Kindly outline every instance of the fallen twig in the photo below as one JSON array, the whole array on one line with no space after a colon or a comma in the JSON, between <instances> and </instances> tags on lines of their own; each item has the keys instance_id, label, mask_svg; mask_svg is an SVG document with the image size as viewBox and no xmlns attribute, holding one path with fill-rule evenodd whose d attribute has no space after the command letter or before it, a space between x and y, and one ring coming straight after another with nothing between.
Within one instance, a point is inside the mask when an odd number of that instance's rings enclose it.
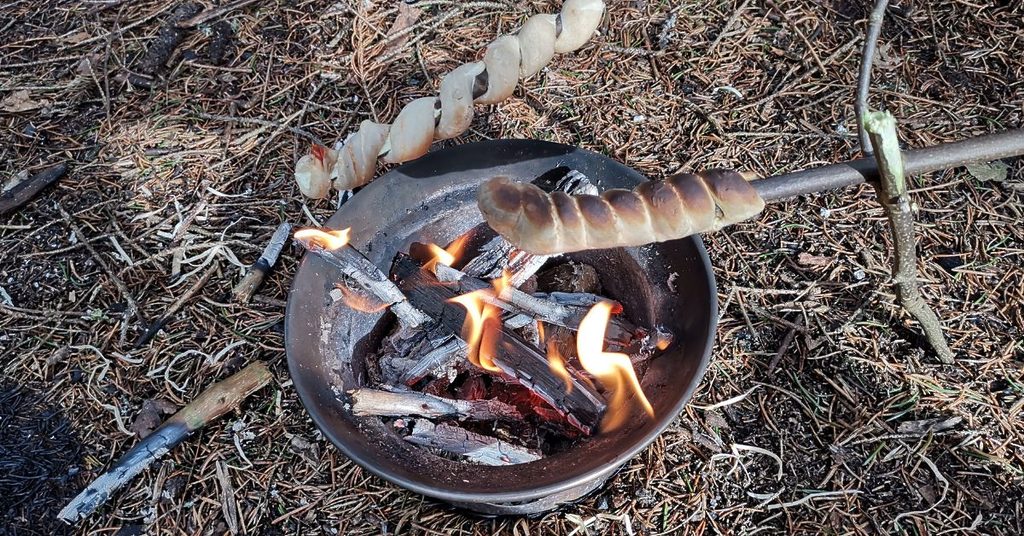
<instances>
[{"instance_id":1,"label":"fallen twig","mask_svg":"<svg viewBox=\"0 0 1024 536\"><path fill-rule=\"evenodd\" d=\"M19 183L0 195L0 217L19 208L30 200L41 191L61 178L66 172L68 168L66 164L62 163L48 168Z\"/></svg>"},{"instance_id":2,"label":"fallen twig","mask_svg":"<svg viewBox=\"0 0 1024 536\"><path fill-rule=\"evenodd\" d=\"M158 428L125 454L111 469L101 475L62 509L57 517L70 524L86 517L108 501L112 494L138 474L187 438L192 433L239 405L244 399L270 382L272 375L262 362L255 362L223 381L214 384L167 420Z\"/></svg>"},{"instance_id":3,"label":"fallen twig","mask_svg":"<svg viewBox=\"0 0 1024 536\"><path fill-rule=\"evenodd\" d=\"M201 12L196 15L184 20L178 21L175 26L180 29L185 29L192 28L210 20L214 19L236 10L248 6L258 0L236 0L236 1L219 7Z\"/></svg>"},{"instance_id":4,"label":"fallen twig","mask_svg":"<svg viewBox=\"0 0 1024 536\"><path fill-rule=\"evenodd\" d=\"M219 268L219 264L215 261L200 278L180 297L174 302L171 305L160 318L152 323L149 327L135 342L134 348L138 348L148 343L164 326L182 306L198 292L207 282L210 278Z\"/></svg>"}]
</instances>

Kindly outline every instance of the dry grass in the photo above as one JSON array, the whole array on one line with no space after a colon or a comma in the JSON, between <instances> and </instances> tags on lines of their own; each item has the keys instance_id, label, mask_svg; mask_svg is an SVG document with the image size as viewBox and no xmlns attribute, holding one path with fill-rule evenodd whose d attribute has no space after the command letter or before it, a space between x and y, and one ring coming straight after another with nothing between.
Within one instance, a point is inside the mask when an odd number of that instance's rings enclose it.
<instances>
[{"instance_id":1,"label":"dry grass","mask_svg":"<svg viewBox=\"0 0 1024 536\"><path fill-rule=\"evenodd\" d=\"M32 388L68 416L86 454L74 463L82 472L33 508L17 510L5 531L13 534L54 533L53 515L63 500L135 442L125 429L147 398L165 397L181 406L211 382L256 357L271 362L279 383L186 443L78 529L83 534L210 534L226 532L216 467L222 461L235 493L242 530L250 534L519 534L558 533L627 534L625 515L636 534L727 532L937 533L946 531L1024 534L1024 386L1021 163L1015 163L1007 183L981 183L959 170L917 178L923 277L959 361L938 367L887 286L889 252L883 214L866 186L772 205L760 219L706 238L719 276L722 308L717 354L693 406L652 446L588 500L536 519L479 520L384 483L340 456L315 430L288 383L281 332L284 300L297 257L289 252L252 306L231 305L224 296L282 219L305 225L332 213L327 201L304 205L290 177L293 163L309 146L292 128L328 141L343 136L362 118L390 119L407 100L434 92L441 75L535 12L555 10L557 2L422 2L424 15L394 59L382 61L395 2L259 2L226 17L237 31L224 67L204 63L205 33L195 31L179 50L196 59L175 62L166 83L151 91L129 91L116 77L144 49L173 5L163 2L37 2L3 4L0 100L21 88L46 105L34 111L0 114L0 158L6 175L64 160L75 164L71 174L23 210L0 221L0 283L15 304L0 309L3 376ZM686 3L614 0L602 33L580 52L558 59L505 104L480 110L471 133L453 143L489 138L529 137L575 144L615 157L651 175L724 164L768 174L854 157L853 94L866 6L850 0ZM894 111L908 146L948 141L1024 123L1024 8L1019 1L992 7L944 1L896 5L883 31L871 103ZM158 317L211 263L221 270L149 346L132 351L139 329L113 279L123 280L147 321ZM59 214L66 209L112 270L104 270ZM915 420L960 418L953 428L927 433ZM0 489L2 511L23 489ZM743 394L743 399L712 409L701 409Z\"/></svg>"}]
</instances>

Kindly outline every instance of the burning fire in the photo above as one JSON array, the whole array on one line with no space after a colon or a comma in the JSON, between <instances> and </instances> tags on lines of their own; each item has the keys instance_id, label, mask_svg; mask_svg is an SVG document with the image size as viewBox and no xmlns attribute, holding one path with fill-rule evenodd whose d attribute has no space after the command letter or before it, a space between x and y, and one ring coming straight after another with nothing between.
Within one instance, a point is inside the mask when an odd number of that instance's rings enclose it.
<instances>
[{"instance_id":1,"label":"burning fire","mask_svg":"<svg viewBox=\"0 0 1024 536\"><path fill-rule=\"evenodd\" d=\"M604 352L603 348L605 332L611 315L612 305L606 301L595 304L580 323L577 339L577 348L581 365L608 387L612 394L602 426L605 431L612 430L622 425L628 416L625 407L632 393L636 394L636 399L650 416L654 416L653 409L643 392L628 356L621 353Z\"/></svg>"},{"instance_id":2,"label":"burning fire","mask_svg":"<svg viewBox=\"0 0 1024 536\"><path fill-rule=\"evenodd\" d=\"M326 230L311 228L298 230L294 234L295 240L306 240L317 244L325 249L332 250L341 248L348 244L350 239L350 228L339 230Z\"/></svg>"},{"instance_id":3,"label":"burning fire","mask_svg":"<svg viewBox=\"0 0 1024 536\"><path fill-rule=\"evenodd\" d=\"M492 282L493 290L483 289L467 293L450 299L451 302L459 304L467 310L462 336L469 348L468 359L474 364L492 372L504 372L493 362L496 357L502 329L501 310L492 303L493 298L500 295L510 284L509 274L505 271L501 278L496 279Z\"/></svg>"},{"instance_id":4,"label":"burning fire","mask_svg":"<svg viewBox=\"0 0 1024 536\"><path fill-rule=\"evenodd\" d=\"M547 341L546 345L549 368L551 372L560 378L565 382L567 393L572 391L573 386L571 378L564 360L557 347L556 341ZM537 321L537 328L541 344L545 343L546 337L543 322Z\"/></svg>"},{"instance_id":5,"label":"burning fire","mask_svg":"<svg viewBox=\"0 0 1024 536\"><path fill-rule=\"evenodd\" d=\"M450 301L464 307L467 312L462 335L469 348L468 359L474 364L486 370L494 372L503 372L494 362L497 352L497 343L500 337L501 325L500 312L498 308L487 301L490 291L486 290L477 290L451 299Z\"/></svg>"},{"instance_id":6,"label":"burning fire","mask_svg":"<svg viewBox=\"0 0 1024 536\"><path fill-rule=\"evenodd\" d=\"M342 296L342 301L349 307L357 311L370 314L378 312L388 308L388 304L379 302L371 297L362 294L350 288L344 284L336 284L335 288L341 292Z\"/></svg>"},{"instance_id":7,"label":"burning fire","mask_svg":"<svg viewBox=\"0 0 1024 536\"><path fill-rule=\"evenodd\" d=\"M465 234L454 241L446 248L442 248L432 243L426 245L434 257L424 265L424 269L433 272L437 264L442 264L448 266L452 266L461 254L469 237Z\"/></svg>"}]
</instances>

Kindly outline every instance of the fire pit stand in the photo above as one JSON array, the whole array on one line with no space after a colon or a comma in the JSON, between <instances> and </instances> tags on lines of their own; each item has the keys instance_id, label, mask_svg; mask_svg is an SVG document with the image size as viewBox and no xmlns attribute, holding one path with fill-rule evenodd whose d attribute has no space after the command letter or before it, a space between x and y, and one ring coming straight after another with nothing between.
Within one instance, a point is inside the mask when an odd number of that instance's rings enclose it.
<instances>
[{"instance_id":1,"label":"fire pit stand","mask_svg":"<svg viewBox=\"0 0 1024 536\"><path fill-rule=\"evenodd\" d=\"M318 257L307 254L298 270L287 302L286 351L295 388L315 423L340 450L362 467L400 486L481 514L534 514L580 498L600 486L619 467L645 447L673 421L696 388L707 365L715 334L717 311L715 280L699 236L636 248L590 251L566 256L597 268L608 296L623 303L626 317L640 325L663 326L675 335L675 343L652 361L641 382L656 414L652 419L636 407L626 426L588 439L570 449L527 464L494 467L460 463L441 457L405 442L377 417L354 417L345 406L344 392L366 385L366 362L394 320L390 312L364 313L334 302L330 294L341 273ZM485 178L503 174L521 182L577 169L601 189L632 187L645 179L639 173L606 157L570 146L531 140L501 140L470 144L435 152L396 169L370 184L326 223L333 228L351 227L352 245L387 274L396 253L408 251L413 242L447 243L471 229L483 239L494 234L483 222L476 203L476 189Z\"/></svg>"}]
</instances>

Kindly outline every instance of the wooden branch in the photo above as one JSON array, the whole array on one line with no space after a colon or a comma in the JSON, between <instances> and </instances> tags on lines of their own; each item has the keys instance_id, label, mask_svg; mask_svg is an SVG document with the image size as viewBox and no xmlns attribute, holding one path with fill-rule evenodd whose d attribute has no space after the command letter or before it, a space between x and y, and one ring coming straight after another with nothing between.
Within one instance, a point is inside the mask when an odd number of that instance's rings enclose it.
<instances>
[{"instance_id":1,"label":"wooden branch","mask_svg":"<svg viewBox=\"0 0 1024 536\"><path fill-rule=\"evenodd\" d=\"M514 421L522 421L522 416L515 407L498 400L467 400L449 399L414 391L388 391L366 388L348 391L351 401L351 411L356 416L417 416L431 418L456 418L474 421L491 421L495 420Z\"/></svg>"},{"instance_id":2,"label":"wooden branch","mask_svg":"<svg viewBox=\"0 0 1024 536\"><path fill-rule=\"evenodd\" d=\"M925 301L920 291L917 275L916 241L914 230L914 220L906 188L902 155L899 148L895 119L887 112L874 112L866 114L864 123L874 150L881 179L876 191L879 201L885 209L892 231L894 247L893 275L899 302L920 324L930 345L943 363L953 363L953 354L945 340L939 320L934 312Z\"/></svg>"},{"instance_id":3,"label":"wooden branch","mask_svg":"<svg viewBox=\"0 0 1024 536\"><path fill-rule=\"evenodd\" d=\"M499 352L494 361L496 366L504 373L532 391L565 415L569 422L588 435L596 428L606 407L605 402L589 383L577 377L572 377L572 389L567 392L565 383L550 372L546 356L540 351L506 328L502 327L498 344ZM406 295L411 303L436 320L453 334L460 334L465 317L465 308L448 301L458 295L452 289L439 285L434 277L423 269L408 255L397 254L392 272L398 281L398 286Z\"/></svg>"},{"instance_id":4,"label":"wooden branch","mask_svg":"<svg viewBox=\"0 0 1024 536\"><path fill-rule=\"evenodd\" d=\"M503 270L508 269L510 284L515 287L519 287L528 279L539 271L552 256L531 254L518 249L499 234L484 246L480 253L465 265L462 271L471 276L489 280L501 277ZM597 194L598 190L584 174L571 169L564 177L556 181L553 188L546 188L541 184L537 184L548 191L562 191L571 195L580 194Z\"/></svg>"},{"instance_id":5,"label":"wooden branch","mask_svg":"<svg viewBox=\"0 0 1024 536\"><path fill-rule=\"evenodd\" d=\"M468 460L491 466L501 466L532 462L541 459L540 453L490 437L468 431L452 424L441 424L435 425L429 421L421 419L415 423L412 434L403 438L407 441L425 447L436 448L449 453L465 456Z\"/></svg>"},{"instance_id":6,"label":"wooden branch","mask_svg":"<svg viewBox=\"0 0 1024 536\"><path fill-rule=\"evenodd\" d=\"M855 103L855 113L857 117L858 135L861 145L862 152L869 157L873 155L872 142L869 138L865 125L869 111L868 101L871 75L877 45L889 0L875 0L875 5L870 15L862 51L861 62L859 70Z\"/></svg>"},{"instance_id":7,"label":"wooden branch","mask_svg":"<svg viewBox=\"0 0 1024 536\"><path fill-rule=\"evenodd\" d=\"M514 313L523 313L537 320L576 330L589 310L589 306L567 305L525 293L512 286L506 286L499 295L489 301L501 309ZM442 264L436 264L433 269L438 280L451 286L460 294L481 290L493 289L492 285L482 280L471 277L460 271ZM607 342L623 346L629 345L637 331L636 325L619 316L611 318L605 337ZM621 304L616 308L621 311Z\"/></svg>"},{"instance_id":8,"label":"wooden branch","mask_svg":"<svg viewBox=\"0 0 1024 536\"><path fill-rule=\"evenodd\" d=\"M430 318L410 304L403 293L380 269L354 248L348 245L332 250L326 249L312 239L296 239L296 241L310 252L335 267L365 290L376 297L383 303L389 305L404 328L416 328L428 322Z\"/></svg>"},{"instance_id":9,"label":"wooden branch","mask_svg":"<svg viewBox=\"0 0 1024 536\"><path fill-rule=\"evenodd\" d=\"M250 268L246 275L231 291L236 302L247 303L253 294L262 283L265 276L275 264L290 235L291 227L290 223L284 222L279 225L260 257Z\"/></svg>"},{"instance_id":10,"label":"wooden branch","mask_svg":"<svg viewBox=\"0 0 1024 536\"><path fill-rule=\"evenodd\" d=\"M202 289L212 276L219 268L219 264L215 260L212 265L203 274L186 292L171 304L161 317L152 323L145 332L140 335L133 345L134 348L139 348L149 342L170 320L179 309L200 290Z\"/></svg>"},{"instance_id":11,"label":"wooden branch","mask_svg":"<svg viewBox=\"0 0 1024 536\"><path fill-rule=\"evenodd\" d=\"M96 479L57 514L60 519L70 524L86 517L108 501L112 494L153 463L187 438L192 433L239 405L244 399L270 382L273 376L262 362L254 362L234 375L211 386L167 420L158 428L125 454L115 465Z\"/></svg>"},{"instance_id":12,"label":"wooden branch","mask_svg":"<svg viewBox=\"0 0 1024 536\"><path fill-rule=\"evenodd\" d=\"M31 177L15 185L0 196L0 217L19 208L44 189L58 180L67 172L68 165L61 163L42 170Z\"/></svg>"}]
</instances>

